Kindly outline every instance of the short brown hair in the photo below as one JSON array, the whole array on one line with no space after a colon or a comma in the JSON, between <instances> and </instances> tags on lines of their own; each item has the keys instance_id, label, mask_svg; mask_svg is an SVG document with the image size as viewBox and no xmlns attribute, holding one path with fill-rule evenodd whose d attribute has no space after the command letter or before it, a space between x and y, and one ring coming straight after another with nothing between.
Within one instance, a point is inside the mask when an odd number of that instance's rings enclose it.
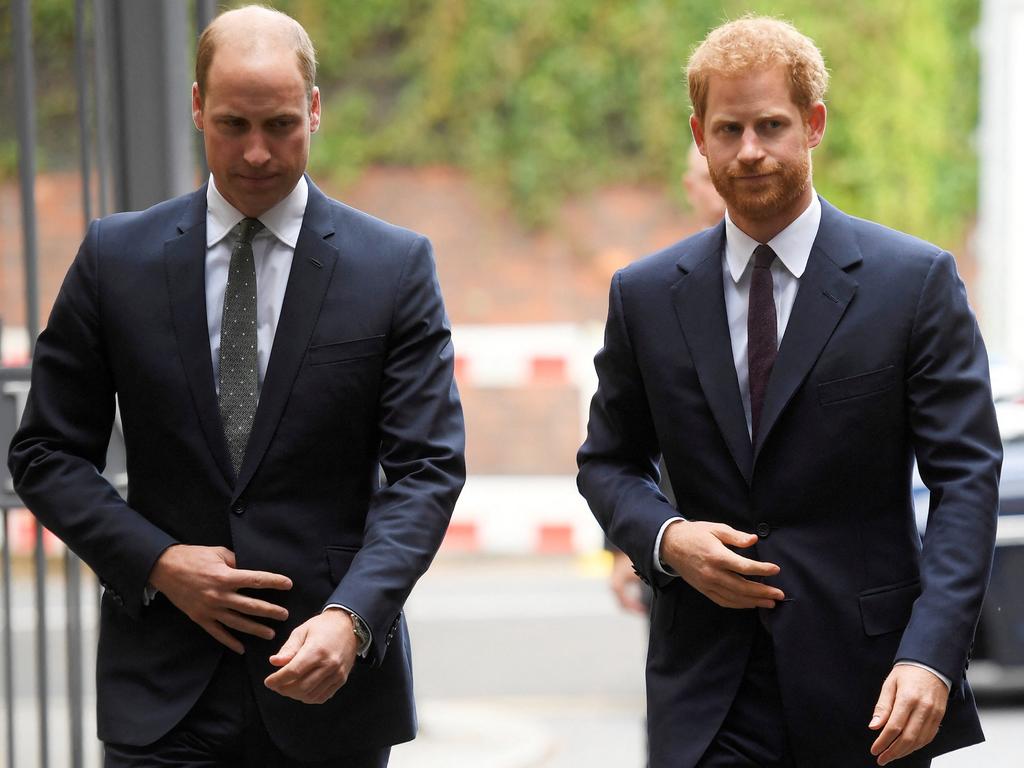
<instances>
[{"instance_id":1,"label":"short brown hair","mask_svg":"<svg viewBox=\"0 0 1024 768\"><path fill-rule=\"evenodd\" d=\"M308 34L299 22L286 14L264 5L248 5L219 14L203 31L198 41L196 55L195 76L201 100L205 92L207 77L220 37L220 22L226 15L256 8L277 15L290 31L299 69L305 83L307 100L311 99L315 81L317 63L314 46Z\"/></svg>"},{"instance_id":2,"label":"short brown hair","mask_svg":"<svg viewBox=\"0 0 1024 768\"><path fill-rule=\"evenodd\" d=\"M714 28L692 53L686 68L689 93L694 114L702 123L707 103L709 78L714 74L731 77L780 65L785 66L788 71L792 101L805 113L815 103L823 100L828 84L829 76L821 53L812 40L800 32L789 22L771 17L748 15Z\"/></svg>"}]
</instances>

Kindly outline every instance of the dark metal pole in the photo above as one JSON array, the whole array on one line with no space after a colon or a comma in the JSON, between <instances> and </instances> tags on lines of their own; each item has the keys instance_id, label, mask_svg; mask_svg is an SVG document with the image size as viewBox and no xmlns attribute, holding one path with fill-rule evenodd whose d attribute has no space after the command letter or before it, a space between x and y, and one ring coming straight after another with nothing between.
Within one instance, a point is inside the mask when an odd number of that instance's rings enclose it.
<instances>
[{"instance_id":1,"label":"dark metal pole","mask_svg":"<svg viewBox=\"0 0 1024 768\"><path fill-rule=\"evenodd\" d=\"M47 568L44 544L44 530L41 524L35 521L35 550L34 554L35 576L36 628L36 661L39 731L39 768L49 768L49 758L48 741L49 733L48 702L48 662L46 648L47 627L46 614L46 578Z\"/></svg>"},{"instance_id":2,"label":"dark metal pole","mask_svg":"<svg viewBox=\"0 0 1024 768\"><path fill-rule=\"evenodd\" d=\"M3 537L0 558L2 569L2 597L4 613L3 623L4 691L6 710L7 765L15 766L14 694L13 679L13 647L11 585L11 569L10 565L11 551L9 536L9 510L3 507L2 512Z\"/></svg>"},{"instance_id":3,"label":"dark metal pole","mask_svg":"<svg viewBox=\"0 0 1024 768\"><path fill-rule=\"evenodd\" d=\"M81 569L79 559L70 549L66 549L64 561L65 581L67 679L69 730L69 750L72 768L82 768L84 763L83 706L83 679L81 601ZM88 124L89 104L86 79L85 0L75 0L75 41L76 79L80 143L80 163L82 182L82 205L84 221L86 225L92 220L90 155L91 145Z\"/></svg>"},{"instance_id":4,"label":"dark metal pole","mask_svg":"<svg viewBox=\"0 0 1024 768\"><path fill-rule=\"evenodd\" d=\"M85 0L75 0L75 52L77 101L79 124L80 158L80 169L82 181L82 206L85 223L88 224L92 218L91 191L91 143L88 123L89 107L87 81L86 77Z\"/></svg>"},{"instance_id":5,"label":"dark metal pole","mask_svg":"<svg viewBox=\"0 0 1024 768\"><path fill-rule=\"evenodd\" d=\"M37 277L37 238L34 190L35 172L35 85L31 18L27 0L12 0L12 25L15 66L16 119L19 154L19 172L24 253L26 306L26 324L30 352L34 347L39 325L39 307Z\"/></svg>"},{"instance_id":6,"label":"dark metal pole","mask_svg":"<svg viewBox=\"0 0 1024 768\"><path fill-rule=\"evenodd\" d=\"M96 123L96 141L98 184L98 215L102 217L110 212L110 178L111 170L110 131L110 103L108 78L111 70L109 64L110 53L107 35L110 13L108 5L104 0L93 0L94 73L94 111Z\"/></svg>"}]
</instances>

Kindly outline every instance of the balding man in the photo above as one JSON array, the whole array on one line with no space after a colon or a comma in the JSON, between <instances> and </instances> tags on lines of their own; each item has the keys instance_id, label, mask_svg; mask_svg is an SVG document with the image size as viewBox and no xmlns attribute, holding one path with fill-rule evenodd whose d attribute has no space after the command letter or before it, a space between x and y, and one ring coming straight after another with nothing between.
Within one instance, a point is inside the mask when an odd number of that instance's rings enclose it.
<instances>
[{"instance_id":1,"label":"balding man","mask_svg":"<svg viewBox=\"0 0 1024 768\"><path fill-rule=\"evenodd\" d=\"M279 12L248 6L219 16L198 41L193 119L203 135L212 178L200 190L138 213L120 214L92 223L36 347L31 396L9 460L18 493L34 513L94 569L104 584L97 677L99 737L105 742L105 766L384 766L392 745L413 738L416 726L403 603L439 546L464 479L463 428L448 325L428 240L330 200L304 175L310 141L322 118L312 43L300 24ZM100 475L117 399L128 455L129 492L126 503Z\"/></svg>"}]
</instances>

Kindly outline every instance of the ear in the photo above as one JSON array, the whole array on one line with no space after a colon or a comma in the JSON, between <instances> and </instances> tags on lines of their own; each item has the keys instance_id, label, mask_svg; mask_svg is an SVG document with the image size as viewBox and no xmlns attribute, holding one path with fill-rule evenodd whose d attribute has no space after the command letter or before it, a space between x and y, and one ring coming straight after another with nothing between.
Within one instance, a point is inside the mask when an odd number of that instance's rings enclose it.
<instances>
[{"instance_id":1,"label":"ear","mask_svg":"<svg viewBox=\"0 0 1024 768\"><path fill-rule=\"evenodd\" d=\"M805 128L807 136L807 140L809 148L814 148L819 145L823 138L825 131L827 119L827 109L823 102L819 101L812 105L805 116Z\"/></svg>"},{"instance_id":2,"label":"ear","mask_svg":"<svg viewBox=\"0 0 1024 768\"><path fill-rule=\"evenodd\" d=\"M311 93L310 110L310 132L315 133L319 128L321 117L321 101L319 88L314 86Z\"/></svg>"},{"instance_id":3,"label":"ear","mask_svg":"<svg viewBox=\"0 0 1024 768\"><path fill-rule=\"evenodd\" d=\"M690 126L694 142L698 149L701 155L706 157L706 152L704 144L704 133L702 123L696 116L691 114L690 119Z\"/></svg>"},{"instance_id":4,"label":"ear","mask_svg":"<svg viewBox=\"0 0 1024 768\"><path fill-rule=\"evenodd\" d=\"M192 116L195 127L200 131L203 131L202 101L200 96L198 84L195 81L192 86Z\"/></svg>"}]
</instances>

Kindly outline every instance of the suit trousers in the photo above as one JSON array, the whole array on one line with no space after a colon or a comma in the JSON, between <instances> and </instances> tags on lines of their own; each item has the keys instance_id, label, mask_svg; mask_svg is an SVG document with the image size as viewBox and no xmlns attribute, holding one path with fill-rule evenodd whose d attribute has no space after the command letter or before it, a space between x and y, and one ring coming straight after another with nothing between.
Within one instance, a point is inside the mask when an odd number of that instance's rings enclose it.
<instances>
[{"instance_id":1,"label":"suit trousers","mask_svg":"<svg viewBox=\"0 0 1024 768\"><path fill-rule=\"evenodd\" d=\"M753 645L740 687L727 714L714 739L695 768L796 768L789 745L778 682L771 636L758 621Z\"/></svg>"},{"instance_id":2,"label":"suit trousers","mask_svg":"<svg viewBox=\"0 0 1024 768\"><path fill-rule=\"evenodd\" d=\"M741 685L727 715L714 739L695 768L822 768L819 766L805 766L796 760L790 748L779 688L772 638L761 622L758 622L754 642ZM931 760L918 754L913 754L890 764L895 768L929 768ZM871 768L877 765L876 759L866 752L863 757L863 768Z\"/></svg>"},{"instance_id":3,"label":"suit trousers","mask_svg":"<svg viewBox=\"0 0 1024 768\"><path fill-rule=\"evenodd\" d=\"M104 747L104 768L156 768L164 766L179 768L387 768L391 747L356 751L328 761L304 762L288 758L274 744L262 721L243 659L230 651L225 651L216 671L205 691L183 720L153 744L141 746L106 743Z\"/></svg>"}]
</instances>

